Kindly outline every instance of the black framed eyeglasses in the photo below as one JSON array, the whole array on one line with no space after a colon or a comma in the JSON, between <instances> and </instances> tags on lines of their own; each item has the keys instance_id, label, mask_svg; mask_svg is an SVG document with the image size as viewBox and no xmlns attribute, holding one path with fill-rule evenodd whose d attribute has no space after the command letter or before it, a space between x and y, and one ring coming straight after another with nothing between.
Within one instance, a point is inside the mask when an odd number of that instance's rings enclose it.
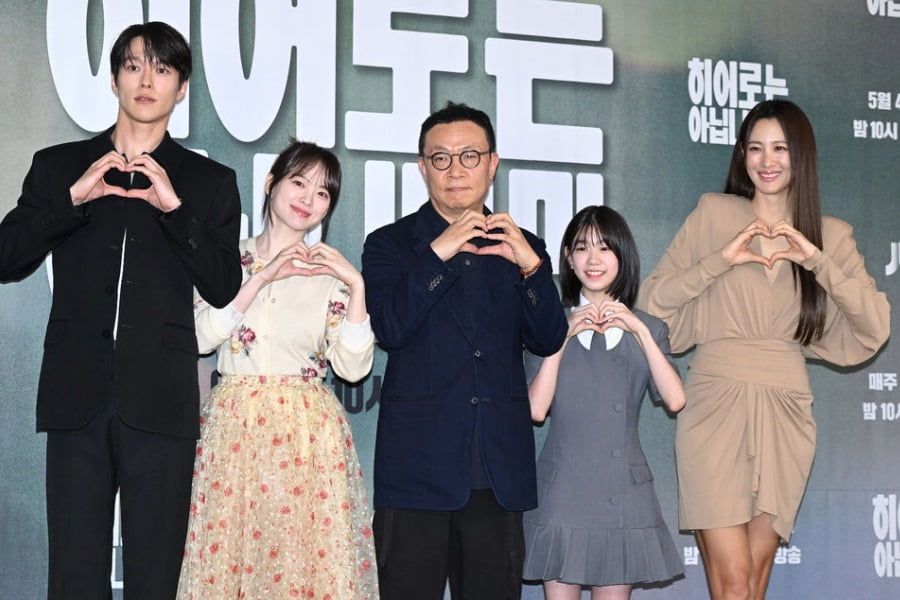
<instances>
[{"instance_id":1,"label":"black framed eyeglasses","mask_svg":"<svg viewBox=\"0 0 900 600\"><path fill-rule=\"evenodd\" d=\"M429 156L425 156L436 170L443 171L449 169L452 163L453 157L458 157L459 163L464 167L468 169L475 169L480 163L482 155L492 153L489 151L464 150L458 153L436 152Z\"/></svg>"}]
</instances>

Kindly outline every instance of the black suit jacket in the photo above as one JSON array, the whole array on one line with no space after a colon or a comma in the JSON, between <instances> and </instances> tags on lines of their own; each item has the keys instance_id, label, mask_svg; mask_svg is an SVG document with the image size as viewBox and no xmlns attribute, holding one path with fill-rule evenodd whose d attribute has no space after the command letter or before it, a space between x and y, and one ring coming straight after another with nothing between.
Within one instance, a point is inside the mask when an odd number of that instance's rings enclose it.
<instances>
[{"instance_id":1,"label":"black suit jacket","mask_svg":"<svg viewBox=\"0 0 900 600\"><path fill-rule=\"evenodd\" d=\"M33 272L51 251L53 266L53 299L46 333L37 404L37 430L81 428L90 420L112 388L122 421L138 429L186 438L199 436L198 411L197 347L192 310L194 286L211 305L224 306L236 295L241 279L239 251L240 202L234 171L178 145L167 135L152 155L165 169L183 205L171 213L163 213L142 200L109 195L73 208L69 188L99 157L113 149L109 130L92 139L58 145L36 152L17 205L0 223L0 282L19 280ZM123 187L148 187L146 177L111 171L106 180Z\"/></svg>"}]
</instances>

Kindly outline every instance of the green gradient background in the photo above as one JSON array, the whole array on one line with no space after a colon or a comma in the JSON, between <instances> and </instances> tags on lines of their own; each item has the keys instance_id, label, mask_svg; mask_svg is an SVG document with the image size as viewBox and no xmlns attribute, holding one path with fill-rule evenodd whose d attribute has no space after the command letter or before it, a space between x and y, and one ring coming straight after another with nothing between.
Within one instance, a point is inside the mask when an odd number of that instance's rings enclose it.
<instances>
[{"instance_id":1,"label":"green gradient background","mask_svg":"<svg viewBox=\"0 0 900 600\"><path fill-rule=\"evenodd\" d=\"M495 188L495 209L505 209L509 168L601 173L605 180L605 203L624 213L638 240L645 274L653 266L701 193L722 188L731 148L692 143L688 134L687 62L693 57L770 63L814 123L819 146L824 211L853 223L869 271L897 307L900 275L884 276L891 242L900 242L898 141L853 139L852 119L900 121L900 109L884 112L866 108L868 90L900 92L900 19L870 16L864 0L821 0L814 2L710 0L589 1L604 8L603 45L614 51L615 81L609 86L537 81L533 93L536 122L602 127L606 157L600 166L566 165L526 161L502 161ZM900 401L900 391L874 392L867 390L868 372L900 372L897 343L893 342L869 365L842 371L819 365L810 366L819 428L818 455L792 543L803 551L801 565L775 567L769 599L900 598L900 581L876 578L872 564L871 498L877 494L900 493L900 421L863 422L861 401ZM44 268L24 281L0 287L0 411L0 541L7 547L7 558L0 562L0 599L33 599L45 595L46 547L43 495L43 436L34 434L34 400L50 294ZM0 213L13 207L33 152L45 146L90 135L71 122L56 95L47 58L44 3L1 0L0 35L6 50L0 60ZM344 189L329 239L358 265L363 239L363 171L366 160L393 160L397 166L413 156L346 150L342 115L351 110L388 112L392 107L390 70L352 65L352 2L341 0L338 6L338 71L336 149L345 169ZM236 169L246 212L250 213L253 153L277 153L294 133L294 74L288 82L285 100L273 127L255 143L234 141L218 120L204 81L198 0L191 0L191 37L197 59L191 85L191 132L185 143ZM495 80L484 71L484 39L491 37L538 38L497 34L494 1L473 1L464 19L394 14L393 28L459 34L469 37L469 72L432 74L432 109L451 99L466 101L496 115ZM677 527L673 454L674 420L647 402L641 418L641 432L669 526ZM635 591L633 598L688 599L707 597L701 567L687 567L687 578L664 588ZM351 416L364 469L370 482L376 410ZM244 58L252 56L252 2L243 2ZM102 35L100 2L94 2L88 31ZM522 598L542 598L538 587L527 586ZM383 372L384 356L378 355L373 377ZM695 544L689 535L676 538L678 546ZM368 398L374 384L371 376L361 392ZM542 441L546 427L535 430Z\"/></svg>"}]
</instances>

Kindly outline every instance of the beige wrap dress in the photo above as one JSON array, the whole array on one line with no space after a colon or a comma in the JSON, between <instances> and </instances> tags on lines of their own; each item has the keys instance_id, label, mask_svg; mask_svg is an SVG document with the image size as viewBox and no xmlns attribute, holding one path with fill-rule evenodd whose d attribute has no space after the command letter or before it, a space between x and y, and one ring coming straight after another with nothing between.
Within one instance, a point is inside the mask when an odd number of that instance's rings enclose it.
<instances>
[{"instance_id":1,"label":"beige wrap dress","mask_svg":"<svg viewBox=\"0 0 900 600\"><path fill-rule=\"evenodd\" d=\"M803 347L793 339L799 318L800 296L794 285L790 261L778 261L774 278L770 282L764 265L752 263L729 267L720 250L756 217L747 198L720 194L703 195L642 287L638 306L669 324L672 352L684 352L696 345L686 380L687 405L678 416L676 440L680 528L687 530L720 528L746 523L761 513L770 514L774 531L784 540L789 540L814 458L816 430L805 357L815 357L837 365L855 365L873 356L886 341L890 330L890 308L885 294L877 290L852 237L852 227L838 219L823 216L823 249L802 263L827 293L826 323L822 338ZM754 239L750 248L760 255L760 239Z\"/></svg>"}]
</instances>

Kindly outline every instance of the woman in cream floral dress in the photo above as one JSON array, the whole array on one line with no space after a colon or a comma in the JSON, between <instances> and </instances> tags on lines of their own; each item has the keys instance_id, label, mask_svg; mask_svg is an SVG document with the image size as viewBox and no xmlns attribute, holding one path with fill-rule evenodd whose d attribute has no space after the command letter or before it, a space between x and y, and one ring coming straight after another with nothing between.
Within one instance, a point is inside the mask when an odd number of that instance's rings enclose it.
<instances>
[{"instance_id":1,"label":"woman in cream floral dress","mask_svg":"<svg viewBox=\"0 0 900 600\"><path fill-rule=\"evenodd\" d=\"M178 594L178 599L239 599L308 598L339 600L377 600L377 577L365 486L346 413L325 381L329 362L337 375L351 382L363 378L372 367L374 340L365 304L362 275L338 251L322 242L307 246L306 234L321 223L323 239L340 191L340 165L334 154L311 143L295 142L279 155L266 179L263 213L267 225L258 237L242 241L243 285L234 301L220 311L198 299L195 315L201 351L218 350L217 369L223 376L201 407L201 438L197 450L189 528Z\"/></svg>"}]
</instances>

